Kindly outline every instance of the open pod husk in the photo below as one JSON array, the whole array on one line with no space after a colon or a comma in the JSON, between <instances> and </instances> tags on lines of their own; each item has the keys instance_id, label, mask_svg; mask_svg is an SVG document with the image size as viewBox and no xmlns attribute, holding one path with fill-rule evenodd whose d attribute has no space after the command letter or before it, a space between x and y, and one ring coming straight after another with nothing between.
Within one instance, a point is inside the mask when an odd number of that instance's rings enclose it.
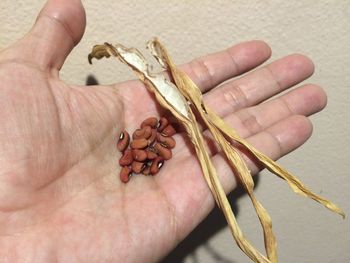
<instances>
[{"instance_id":1,"label":"open pod husk","mask_svg":"<svg viewBox=\"0 0 350 263\"><path fill-rule=\"evenodd\" d=\"M309 190L294 176L264 154L258 151L238 135L236 131L225 123L214 111L204 105L201 91L188 76L173 63L166 49L156 38L148 43L148 47L153 55L164 68L168 70L174 80L175 84L166 79L163 73L151 73L146 60L139 51L133 48L127 48L119 44L113 45L107 43L94 46L88 58L90 63L93 57L99 59L106 57L115 56L134 70L145 85L155 96L160 105L171 112L184 127L194 147L206 181L217 204L223 212L235 241L244 253L255 262L278 262L276 239L272 230L272 224L270 216L253 194L254 182L247 166L238 151L229 140L233 140L255 157L270 171L287 181L290 187L297 193L309 197L322 204L332 211L345 216L341 209L329 201L315 194ZM252 202L263 229L266 256L257 250L244 236L238 225L231 207L221 184L215 168L212 163L209 155L206 150L203 138L192 108L196 111L222 150Z\"/></svg>"}]
</instances>

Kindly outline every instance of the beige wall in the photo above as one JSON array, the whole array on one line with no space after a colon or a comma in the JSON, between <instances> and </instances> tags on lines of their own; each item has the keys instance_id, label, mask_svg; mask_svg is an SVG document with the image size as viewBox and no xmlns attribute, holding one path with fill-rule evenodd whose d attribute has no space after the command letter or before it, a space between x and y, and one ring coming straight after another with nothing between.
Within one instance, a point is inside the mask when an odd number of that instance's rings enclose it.
<instances>
[{"instance_id":1,"label":"beige wall","mask_svg":"<svg viewBox=\"0 0 350 263\"><path fill-rule=\"evenodd\" d=\"M74 50L62 70L61 77L71 83L85 84L88 74L94 74L100 83L110 83L134 77L127 68L116 62L102 61L92 66L88 65L86 57L92 45L106 41L118 42L143 48L146 41L154 36L160 37L166 44L178 63L182 63L195 56L221 49L244 40L255 39L262 39L268 42L273 50L273 59L295 52L304 53L311 57L317 66L315 74L310 81L323 85L329 97L328 106L324 112L312 117L314 128L314 135L304 146L292 154L279 161L296 174L317 193L321 193L340 205L350 215L350 174L349 170L350 126L349 121L350 101L350 4L348 0L328 1L305 0L301 1L262 1L258 0L238 1L207 1L170 1L150 0L146 1L126 0L113 1L109 0L85 0L87 19L86 33L80 45ZM348 219L343 220L339 217L325 210L318 204L295 195L279 180L264 171L258 179L257 194L271 214L279 244L280 262L350 262L350 225ZM184 244L177 252L173 258L185 258L184 262L248 262L247 258L234 246L228 230L224 225L221 215L218 213L211 216ZM0 48L9 45L29 29L44 0L0 0ZM262 234L248 199L244 196L234 195L233 203L237 208L239 222L247 235L258 247L262 248Z\"/></svg>"}]
</instances>

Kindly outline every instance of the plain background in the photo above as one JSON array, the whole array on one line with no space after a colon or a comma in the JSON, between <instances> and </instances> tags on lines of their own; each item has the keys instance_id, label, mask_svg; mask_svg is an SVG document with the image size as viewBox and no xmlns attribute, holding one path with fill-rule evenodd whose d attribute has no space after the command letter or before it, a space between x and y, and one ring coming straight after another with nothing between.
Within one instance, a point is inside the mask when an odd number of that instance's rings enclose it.
<instances>
[{"instance_id":1,"label":"plain background","mask_svg":"<svg viewBox=\"0 0 350 263\"><path fill-rule=\"evenodd\" d=\"M87 27L83 39L67 60L61 72L61 77L69 83L85 84L90 73L102 84L112 83L134 78L129 69L116 61L107 60L96 63L93 67L87 64L87 55L94 44L106 42L119 42L129 46L134 46L144 51L145 42L154 36L158 37L166 44L176 63L183 63L197 56L217 51L239 42L254 39L263 39L273 48L273 60L292 53L302 53L307 55L314 61L316 68L315 75L307 81L323 86L328 95L328 106L323 112L311 117L314 127L314 134L308 142L296 151L278 161L295 174L312 189L338 204L348 216L350 212L350 184L349 171L350 125L349 121L350 103L350 4L348 0L328 1L269 1L265 0L231 1L170 1L150 0L146 1L126 0L84 0L87 17ZM267 172L262 172L257 178L256 194L270 213L278 241L280 262L350 262L350 226L348 218L344 220L312 201L296 195L283 182ZM233 263L249 261L233 242L224 220L219 211L215 210L177 249L162 262L229 262ZM7 46L23 35L32 25L38 12L45 1L41 0L0 0L0 48ZM230 197L240 225L248 237L258 248L263 249L262 233L253 210L247 197L237 189Z\"/></svg>"}]
</instances>

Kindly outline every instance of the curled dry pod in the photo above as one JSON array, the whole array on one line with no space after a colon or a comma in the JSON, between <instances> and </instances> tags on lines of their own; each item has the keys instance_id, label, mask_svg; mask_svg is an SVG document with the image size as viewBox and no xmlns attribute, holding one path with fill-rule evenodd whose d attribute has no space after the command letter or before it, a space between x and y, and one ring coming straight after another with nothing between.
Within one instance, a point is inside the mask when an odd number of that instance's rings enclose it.
<instances>
[{"instance_id":1,"label":"curled dry pod","mask_svg":"<svg viewBox=\"0 0 350 263\"><path fill-rule=\"evenodd\" d=\"M165 147L159 143L156 143L154 147L155 147L156 150L159 155L160 156L164 158L164 160L168 160L171 159L172 155L172 154L171 150Z\"/></svg>"},{"instance_id":2,"label":"curled dry pod","mask_svg":"<svg viewBox=\"0 0 350 263\"><path fill-rule=\"evenodd\" d=\"M175 139L172 137L166 137L159 133L157 135L157 141L160 143L165 147L171 149L175 147L176 143Z\"/></svg>"},{"instance_id":3,"label":"curled dry pod","mask_svg":"<svg viewBox=\"0 0 350 263\"><path fill-rule=\"evenodd\" d=\"M142 171L146 166L147 165L143 162L133 161L131 165L131 169L134 173L138 173L137 174L142 172Z\"/></svg>"},{"instance_id":4,"label":"curled dry pod","mask_svg":"<svg viewBox=\"0 0 350 263\"><path fill-rule=\"evenodd\" d=\"M141 162L147 159L147 152L145 150L135 149L133 151L132 149L132 154L133 158L135 161L139 161Z\"/></svg>"},{"instance_id":5,"label":"curled dry pod","mask_svg":"<svg viewBox=\"0 0 350 263\"><path fill-rule=\"evenodd\" d=\"M158 132L162 132L165 127L169 124L169 122L165 117L161 117L159 121L158 127L157 128Z\"/></svg>"},{"instance_id":6,"label":"curled dry pod","mask_svg":"<svg viewBox=\"0 0 350 263\"><path fill-rule=\"evenodd\" d=\"M133 139L139 139L143 138L148 139L152 134L152 129L151 127L147 125L142 128L135 130L135 131L132 136Z\"/></svg>"},{"instance_id":7,"label":"curled dry pod","mask_svg":"<svg viewBox=\"0 0 350 263\"><path fill-rule=\"evenodd\" d=\"M163 130L161 133L163 136L174 136L172 135L176 134L176 130L174 128L171 124L168 124Z\"/></svg>"},{"instance_id":8,"label":"curled dry pod","mask_svg":"<svg viewBox=\"0 0 350 263\"><path fill-rule=\"evenodd\" d=\"M122 166L127 166L131 164L133 160L132 151L131 149L126 149L128 150L125 150L123 155L122 156L119 160L119 164Z\"/></svg>"},{"instance_id":9,"label":"curled dry pod","mask_svg":"<svg viewBox=\"0 0 350 263\"><path fill-rule=\"evenodd\" d=\"M157 153L155 152L156 150L152 147L148 147L150 148L146 150L147 155L147 159L152 160L158 157Z\"/></svg>"},{"instance_id":10,"label":"curled dry pod","mask_svg":"<svg viewBox=\"0 0 350 263\"><path fill-rule=\"evenodd\" d=\"M164 163L164 159L161 157L157 157L152 163L150 167L150 172L153 176L154 175L160 170Z\"/></svg>"},{"instance_id":11,"label":"curled dry pod","mask_svg":"<svg viewBox=\"0 0 350 263\"><path fill-rule=\"evenodd\" d=\"M130 145L132 149L143 149L147 147L148 145L148 140L144 138L140 138L142 139L137 139L132 141Z\"/></svg>"},{"instance_id":12,"label":"curled dry pod","mask_svg":"<svg viewBox=\"0 0 350 263\"><path fill-rule=\"evenodd\" d=\"M158 124L158 121L156 117L150 117L146 119L141 123L141 128L145 127L146 126L150 126L152 128L156 128Z\"/></svg>"},{"instance_id":13,"label":"curled dry pod","mask_svg":"<svg viewBox=\"0 0 350 263\"><path fill-rule=\"evenodd\" d=\"M124 152L124 151L128 146L130 141L130 137L128 132L124 131L120 133L119 138L117 145L117 149L122 152Z\"/></svg>"},{"instance_id":14,"label":"curled dry pod","mask_svg":"<svg viewBox=\"0 0 350 263\"><path fill-rule=\"evenodd\" d=\"M120 179L123 183L127 183L129 180L131 175L131 171L130 167L126 166L122 167L122 168L120 172Z\"/></svg>"}]
</instances>

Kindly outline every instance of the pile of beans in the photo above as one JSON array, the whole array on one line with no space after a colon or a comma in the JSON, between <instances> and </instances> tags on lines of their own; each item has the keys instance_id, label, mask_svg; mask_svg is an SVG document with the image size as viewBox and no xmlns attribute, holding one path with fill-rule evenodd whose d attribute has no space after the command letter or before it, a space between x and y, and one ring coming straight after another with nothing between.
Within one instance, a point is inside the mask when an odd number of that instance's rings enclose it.
<instances>
[{"instance_id":1,"label":"pile of beans","mask_svg":"<svg viewBox=\"0 0 350 263\"><path fill-rule=\"evenodd\" d=\"M132 173L138 174L151 175L156 175L163 165L165 160L168 160L172 158L172 153L171 149L175 148L176 143L173 137L172 137L176 132L174 128L165 117L161 117L159 120L155 117L149 117L142 122L140 128L134 131L131 139L128 132L124 131L120 134L117 146L118 150L122 152L123 154L119 161L119 163L122 168L120 172L120 180L125 183L128 182Z\"/></svg>"}]
</instances>

